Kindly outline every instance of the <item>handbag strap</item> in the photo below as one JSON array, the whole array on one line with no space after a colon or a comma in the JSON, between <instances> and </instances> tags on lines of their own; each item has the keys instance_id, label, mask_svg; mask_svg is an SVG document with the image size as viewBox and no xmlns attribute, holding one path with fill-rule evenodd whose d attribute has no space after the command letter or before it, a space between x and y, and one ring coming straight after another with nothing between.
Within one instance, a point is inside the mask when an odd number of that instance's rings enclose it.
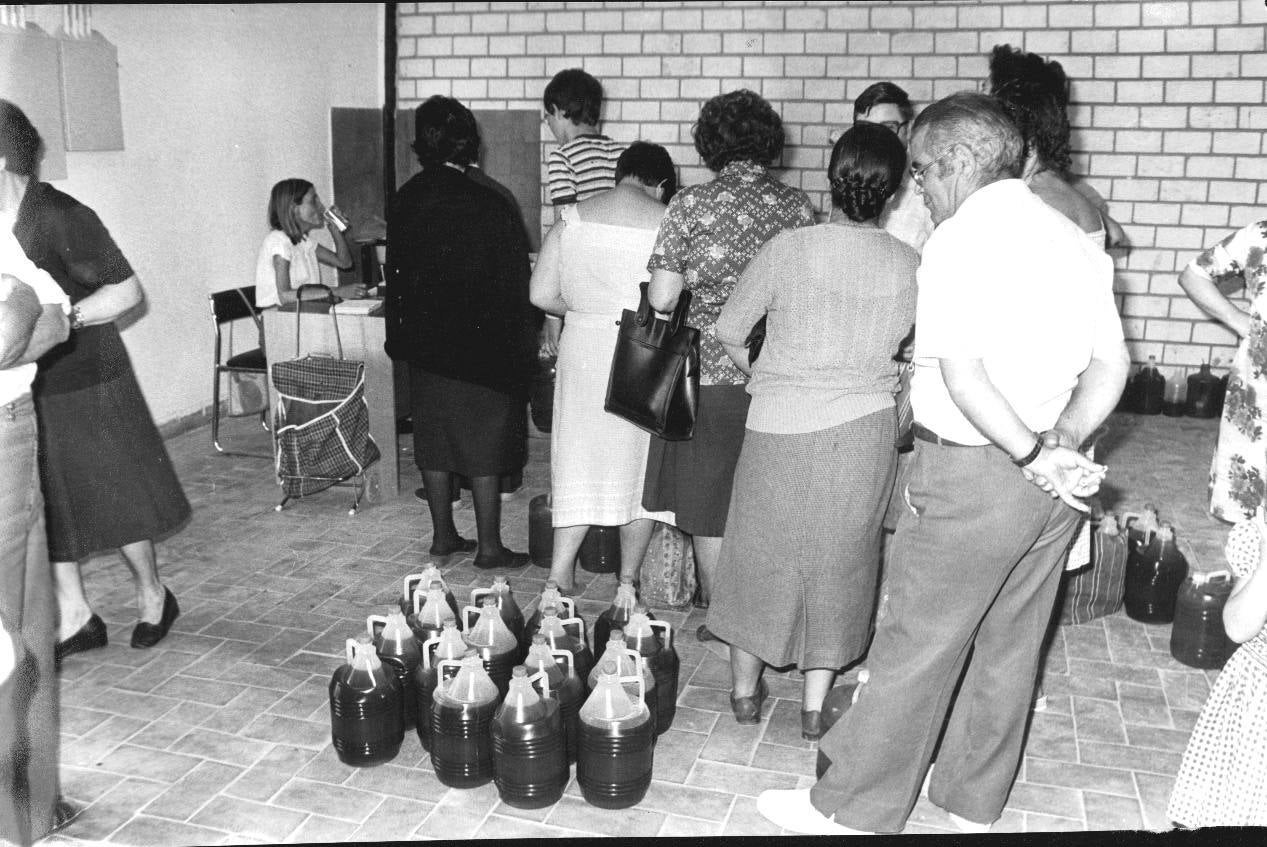
<instances>
[{"instance_id":1,"label":"handbag strap","mask_svg":"<svg viewBox=\"0 0 1267 847\"><path fill-rule=\"evenodd\" d=\"M322 299L330 305L329 313L334 327L338 356L341 361L344 357L343 349L337 316L334 309L335 299L331 290L325 285L308 283L301 285L296 291L296 342L295 357L299 358L301 354L300 348L301 336L301 316L303 312L302 306L304 302L316 302ZM321 297L305 301L304 296L305 291L321 291Z\"/></svg>"},{"instance_id":2,"label":"handbag strap","mask_svg":"<svg viewBox=\"0 0 1267 847\"><path fill-rule=\"evenodd\" d=\"M692 297L690 289L683 288L679 295L678 300L671 317L669 330L671 335L676 335L685 324ZM640 283L640 301L636 316L636 325L640 327L646 326L652 315L648 293L649 283L645 281Z\"/></svg>"}]
</instances>

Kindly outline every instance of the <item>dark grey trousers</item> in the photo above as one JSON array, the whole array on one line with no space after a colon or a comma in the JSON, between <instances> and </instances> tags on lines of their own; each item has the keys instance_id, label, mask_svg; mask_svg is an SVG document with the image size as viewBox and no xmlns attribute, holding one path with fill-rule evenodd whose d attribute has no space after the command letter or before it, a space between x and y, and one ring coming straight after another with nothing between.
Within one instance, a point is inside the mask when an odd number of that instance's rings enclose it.
<instances>
[{"instance_id":1,"label":"dark grey trousers","mask_svg":"<svg viewBox=\"0 0 1267 847\"><path fill-rule=\"evenodd\" d=\"M948 447L917 440L904 511L898 521L892 557L887 614L879 621L866 664L871 674L857 702L819 743L833 765L811 791L813 806L846 827L884 833L901 832L917 797L949 708L949 716L929 791L930 801L971 821L986 823L999 818L1018 768L1044 635L1053 611L1064 554L1077 523L1077 512L1028 483L1004 453L994 447ZM949 700L962 673L962 686L952 707Z\"/></svg>"}]
</instances>

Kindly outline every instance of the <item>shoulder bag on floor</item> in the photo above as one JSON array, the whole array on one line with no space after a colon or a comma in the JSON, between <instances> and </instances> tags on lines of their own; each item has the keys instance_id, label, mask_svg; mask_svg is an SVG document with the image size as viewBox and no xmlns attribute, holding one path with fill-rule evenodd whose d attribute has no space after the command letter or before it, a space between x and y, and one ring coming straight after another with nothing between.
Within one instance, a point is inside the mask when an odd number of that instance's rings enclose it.
<instances>
[{"instance_id":1,"label":"shoulder bag on floor","mask_svg":"<svg viewBox=\"0 0 1267 847\"><path fill-rule=\"evenodd\" d=\"M649 304L647 281L640 284L640 303L637 311L623 310L618 337L611 365L604 409L665 440L686 440L692 437L697 412L699 383L699 331L685 324L692 292L683 290L670 320L666 321L656 317Z\"/></svg>"}]
</instances>

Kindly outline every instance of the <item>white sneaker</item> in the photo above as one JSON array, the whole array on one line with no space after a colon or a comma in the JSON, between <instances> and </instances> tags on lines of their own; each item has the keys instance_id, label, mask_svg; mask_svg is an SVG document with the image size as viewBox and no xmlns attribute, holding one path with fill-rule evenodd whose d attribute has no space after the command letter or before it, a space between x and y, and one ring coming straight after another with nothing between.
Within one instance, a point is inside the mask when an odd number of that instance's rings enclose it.
<instances>
[{"instance_id":1,"label":"white sneaker","mask_svg":"<svg viewBox=\"0 0 1267 847\"><path fill-rule=\"evenodd\" d=\"M873 833L852 829L836 823L817 810L810 801L810 789L778 790L771 789L762 792L757 799L757 809L761 815L774 824L793 833L809 835L868 835Z\"/></svg>"},{"instance_id":2,"label":"white sneaker","mask_svg":"<svg viewBox=\"0 0 1267 847\"><path fill-rule=\"evenodd\" d=\"M969 834L977 834L986 833L990 831L992 823L978 823L948 812L948 814L951 820L961 832Z\"/></svg>"}]
</instances>

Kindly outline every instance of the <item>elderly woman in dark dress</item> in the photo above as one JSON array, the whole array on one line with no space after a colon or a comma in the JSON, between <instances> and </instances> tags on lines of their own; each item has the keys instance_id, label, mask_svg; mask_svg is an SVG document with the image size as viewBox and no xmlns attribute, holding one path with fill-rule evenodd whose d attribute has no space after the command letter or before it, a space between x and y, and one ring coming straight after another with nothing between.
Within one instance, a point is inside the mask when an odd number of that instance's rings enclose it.
<instances>
[{"instance_id":1,"label":"elderly woman in dark dress","mask_svg":"<svg viewBox=\"0 0 1267 847\"><path fill-rule=\"evenodd\" d=\"M520 471L526 461L527 393L536 347L536 323L529 297L528 244L516 212L499 193L470 179L465 172L479 152L479 133L471 112L453 98L434 96L417 108L414 149L423 167L394 197L388 215L387 349L392 358L410 362L416 463L422 472L433 529L430 553L437 556L475 551L475 567L525 567L528 556L507 550L501 542L499 477ZM450 485L455 473L471 480L478 540L460 538L453 519Z\"/></svg>"},{"instance_id":2,"label":"elderly woman in dark dress","mask_svg":"<svg viewBox=\"0 0 1267 847\"><path fill-rule=\"evenodd\" d=\"M683 288L693 291L688 323L701 331L701 385L695 431L691 440L671 442L652 437L642 504L648 511L674 511L679 528L692 535L702 596L707 601L725 529L734 469L742 445L748 406L744 373L729 359L713 329L745 266L767 240L785 229L814 224L813 208L804 192L776 181L766 170L783 153L784 135L780 117L763 98L750 90L738 90L707 100L693 130L695 146L708 168L718 174L713 181L681 190L669 204L647 267L651 274L649 301L660 312L672 311ZM701 626L697 636L709 639L709 631Z\"/></svg>"},{"instance_id":3,"label":"elderly woman in dark dress","mask_svg":"<svg viewBox=\"0 0 1267 847\"><path fill-rule=\"evenodd\" d=\"M115 322L145 298L138 278L95 212L78 201L29 175L13 232L32 262L52 276L72 301L70 338L40 358L34 393L39 430L41 482L46 502L49 554L53 564L61 623L55 658L107 645L107 627L89 605L78 563L93 553L117 548L134 576L140 619L131 634L132 647L149 648L164 638L180 611L175 597L160 581L153 539L177 529L191 510L138 384Z\"/></svg>"}]
</instances>

